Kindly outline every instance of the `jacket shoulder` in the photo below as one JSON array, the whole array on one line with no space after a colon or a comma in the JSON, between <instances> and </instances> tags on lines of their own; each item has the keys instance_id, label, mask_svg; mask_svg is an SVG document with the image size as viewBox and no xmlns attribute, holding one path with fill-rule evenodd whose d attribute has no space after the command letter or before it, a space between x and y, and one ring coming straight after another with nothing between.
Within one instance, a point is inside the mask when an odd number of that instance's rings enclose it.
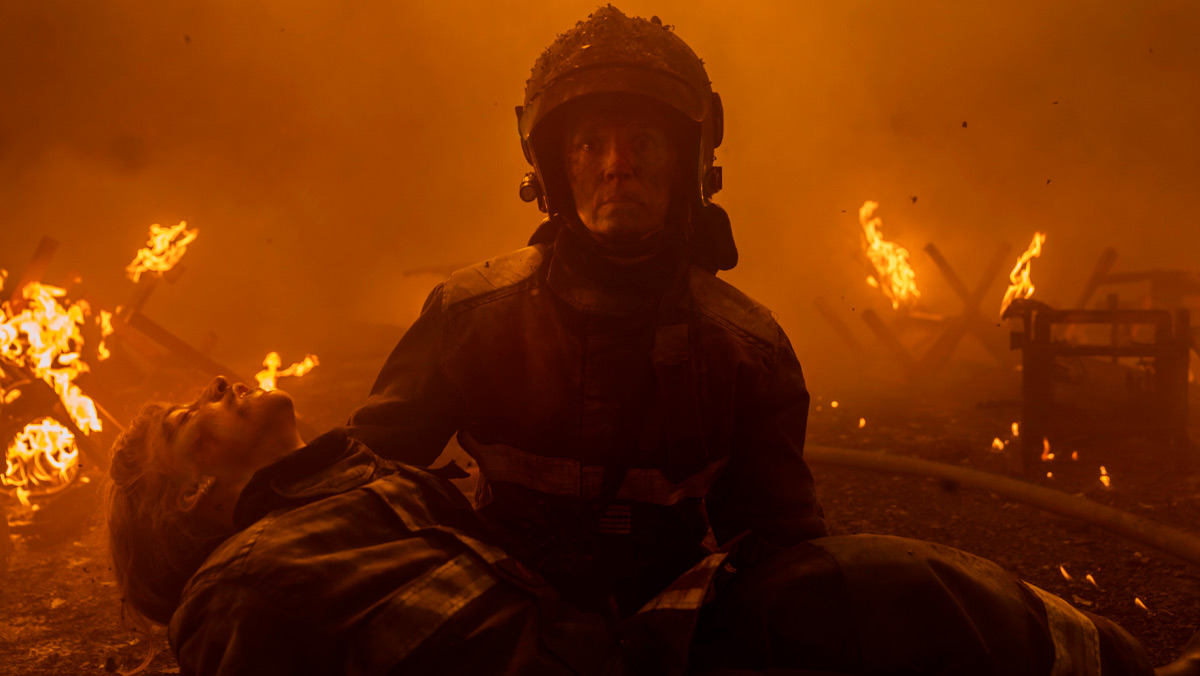
<instances>
[{"instance_id":1,"label":"jacket shoulder","mask_svg":"<svg viewBox=\"0 0 1200 676\"><path fill-rule=\"evenodd\" d=\"M528 247L454 271L443 285L443 309L449 309L456 306L466 306L505 292L515 290L536 279L536 274L545 259L546 248L543 244Z\"/></svg>"},{"instance_id":2,"label":"jacket shoulder","mask_svg":"<svg viewBox=\"0 0 1200 676\"><path fill-rule=\"evenodd\" d=\"M693 267L690 272L689 285L697 311L716 323L739 335L744 339L762 349L772 351L778 343L780 329L770 310L730 284L699 268Z\"/></svg>"}]
</instances>

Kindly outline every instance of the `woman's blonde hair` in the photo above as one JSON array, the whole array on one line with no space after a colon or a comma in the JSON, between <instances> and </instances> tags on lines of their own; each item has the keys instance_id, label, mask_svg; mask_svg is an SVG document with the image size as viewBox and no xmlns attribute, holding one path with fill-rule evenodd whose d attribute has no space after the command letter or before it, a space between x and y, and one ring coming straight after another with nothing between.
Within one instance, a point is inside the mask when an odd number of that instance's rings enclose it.
<instances>
[{"instance_id":1,"label":"woman's blonde hair","mask_svg":"<svg viewBox=\"0 0 1200 676\"><path fill-rule=\"evenodd\" d=\"M157 434L170 407L165 404L154 403L145 405L126 431L115 441L112 448L107 493L107 520L113 569L122 593L123 613L136 622L142 618L161 625L166 625L178 605L183 588L205 559L229 534L204 526L183 507L182 494L188 480L167 455L163 435Z\"/></svg>"}]
</instances>

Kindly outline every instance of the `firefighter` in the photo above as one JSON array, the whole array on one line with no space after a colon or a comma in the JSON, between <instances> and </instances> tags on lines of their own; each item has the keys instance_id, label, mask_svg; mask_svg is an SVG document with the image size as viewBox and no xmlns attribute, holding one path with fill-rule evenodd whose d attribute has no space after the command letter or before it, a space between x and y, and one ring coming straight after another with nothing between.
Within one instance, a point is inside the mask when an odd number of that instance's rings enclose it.
<instances>
[{"instance_id":1,"label":"firefighter","mask_svg":"<svg viewBox=\"0 0 1200 676\"><path fill-rule=\"evenodd\" d=\"M610 4L562 35L536 60L517 116L521 145L532 169L521 186L522 197L538 203L547 215L527 247L456 272L432 291L421 314L387 360L366 403L350 417L351 433L385 457L424 467L436 459L453 434L481 468L475 503L482 517L516 557L545 577L574 605L626 618L702 558L740 537L758 548L781 549L827 533L803 452L809 398L796 354L769 310L715 276L738 261L728 217L711 199L722 183L713 155L723 136L722 106L701 61L682 39L658 20L631 19Z\"/></svg>"}]
</instances>

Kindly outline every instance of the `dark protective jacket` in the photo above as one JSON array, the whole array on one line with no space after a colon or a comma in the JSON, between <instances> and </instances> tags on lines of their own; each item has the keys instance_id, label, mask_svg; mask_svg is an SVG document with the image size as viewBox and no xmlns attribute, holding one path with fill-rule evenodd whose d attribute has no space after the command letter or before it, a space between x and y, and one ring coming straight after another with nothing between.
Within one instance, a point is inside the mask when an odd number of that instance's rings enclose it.
<instances>
[{"instance_id":1,"label":"dark protective jacket","mask_svg":"<svg viewBox=\"0 0 1200 676\"><path fill-rule=\"evenodd\" d=\"M640 262L607 259L580 225L562 227L552 244L533 246L456 272L431 293L421 314L389 357L366 404L351 416L352 433L385 457L423 466L435 460L453 433L482 470L477 507L514 554L585 606L613 594L627 615L703 556L708 529L720 543L748 531L780 548L826 534L811 475L802 457L809 398L796 355L770 311L711 274L689 265L685 251L669 242Z\"/></svg>"},{"instance_id":2,"label":"dark protective jacket","mask_svg":"<svg viewBox=\"0 0 1200 676\"><path fill-rule=\"evenodd\" d=\"M338 429L255 474L234 509L238 531L216 549L188 582L169 627L170 643L184 675L345 674L598 674L680 674L685 664L691 632L701 604L725 555L713 553L619 628L596 614L583 613L560 603L557 594L535 574L480 537L485 530L467 500L451 483L428 472L383 460Z\"/></svg>"}]
</instances>

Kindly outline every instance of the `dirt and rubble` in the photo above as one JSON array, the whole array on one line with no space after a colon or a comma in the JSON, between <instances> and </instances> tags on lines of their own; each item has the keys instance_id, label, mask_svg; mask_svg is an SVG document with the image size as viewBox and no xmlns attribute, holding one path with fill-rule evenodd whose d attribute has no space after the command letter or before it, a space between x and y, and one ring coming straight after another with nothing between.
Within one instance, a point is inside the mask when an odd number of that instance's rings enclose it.
<instances>
[{"instance_id":1,"label":"dirt and rubble","mask_svg":"<svg viewBox=\"0 0 1200 676\"><path fill-rule=\"evenodd\" d=\"M1051 515L995 495L945 482L816 465L813 469L832 533L879 533L926 539L956 547L993 559L1022 578L1071 601L1077 608L1111 617L1143 641L1155 663L1165 662L1200 626L1200 567L1173 560L1145 547L1123 541L1098 528ZM129 669L152 653L146 675L179 673L161 634L146 635L121 624L119 594L111 578L95 502L72 528L45 537L22 528L11 534L7 568L0 586L0 673L30 675L106 673ZM1015 443L1000 451L992 447L993 439L1012 440L1011 423L1018 419L1019 403L1012 397L1016 381L1010 374L991 390L973 390L958 383L920 388L871 382L815 390L810 417L810 443L909 455L998 473L1006 472ZM1176 452L1140 438L1081 438L1060 442L1039 483L1200 535L1200 474ZM338 424L369 389L375 370L390 347L381 345L376 356L340 360L322 355L322 366L304 378L282 383L294 396L309 425L317 430ZM1107 489L1099 480L1099 467L1104 464L1112 482Z\"/></svg>"}]
</instances>

